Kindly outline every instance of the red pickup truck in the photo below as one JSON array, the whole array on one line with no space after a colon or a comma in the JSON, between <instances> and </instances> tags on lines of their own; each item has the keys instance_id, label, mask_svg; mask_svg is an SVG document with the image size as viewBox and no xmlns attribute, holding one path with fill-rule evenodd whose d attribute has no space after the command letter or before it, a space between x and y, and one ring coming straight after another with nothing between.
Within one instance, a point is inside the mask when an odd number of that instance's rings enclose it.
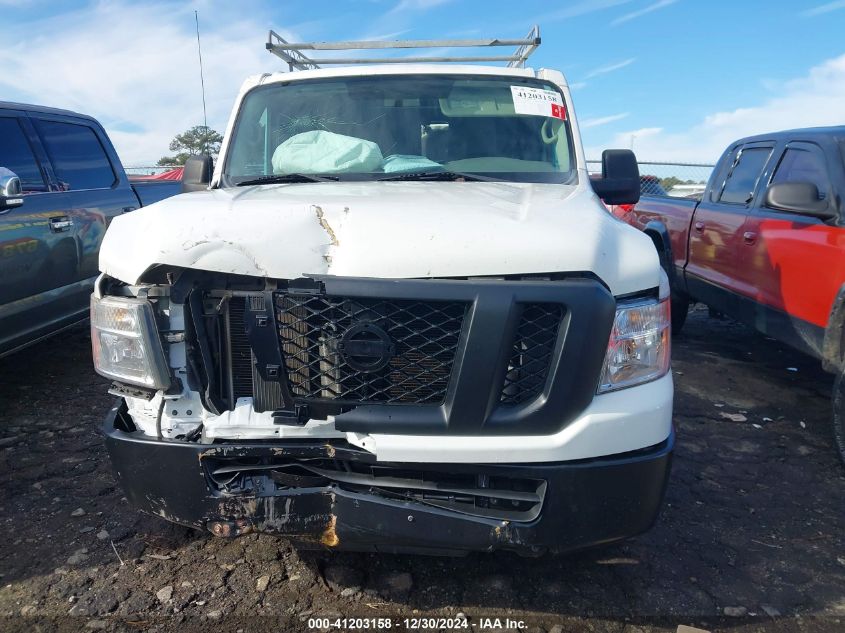
<instances>
[{"instance_id":1,"label":"red pickup truck","mask_svg":"<svg viewBox=\"0 0 845 633\"><path fill-rule=\"evenodd\" d=\"M631 211L617 210L614 214L651 236L672 284L673 327L677 331L683 324L690 301L699 301L781 341L819 358L826 369L837 375L834 391L834 433L841 457L845 460L845 227L845 126L785 131L742 139L729 146L716 166L700 201L645 195Z\"/></svg>"}]
</instances>

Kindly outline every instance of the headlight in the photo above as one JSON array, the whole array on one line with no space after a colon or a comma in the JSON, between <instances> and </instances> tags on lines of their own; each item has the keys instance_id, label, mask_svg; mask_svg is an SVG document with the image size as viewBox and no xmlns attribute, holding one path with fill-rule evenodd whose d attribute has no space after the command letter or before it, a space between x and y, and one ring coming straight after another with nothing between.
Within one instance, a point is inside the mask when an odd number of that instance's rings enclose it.
<instances>
[{"instance_id":1,"label":"headlight","mask_svg":"<svg viewBox=\"0 0 845 633\"><path fill-rule=\"evenodd\" d=\"M668 372L670 364L670 303L668 299L621 306L617 309L598 390L598 394L632 386L659 378Z\"/></svg>"},{"instance_id":2,"label":"headlight","mask_svg":"<svg viewBox=\"0 0 845 633\"><path fill-rule=\"evenodd\" d=\"M127 383L154 389L167 389L170 385L170 376L155 323L152 305L147 300L108 296L99 298L92 294L91 303L91 335L95 370L103 376Z\"/></svg>"}]
</instances>

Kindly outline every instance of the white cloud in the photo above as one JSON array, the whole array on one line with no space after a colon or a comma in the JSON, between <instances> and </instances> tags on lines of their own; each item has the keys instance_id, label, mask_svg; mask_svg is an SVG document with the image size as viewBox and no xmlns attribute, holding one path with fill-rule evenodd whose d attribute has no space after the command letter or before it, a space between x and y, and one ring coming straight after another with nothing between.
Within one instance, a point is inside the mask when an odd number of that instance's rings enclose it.
<instances>
[{"instance_id":1,"label":"white cloud","mask_svg":"<svg viewBox=\"0 0 845 633\"><path fill-rule=\"evenodd\" d=\"M567 19L630 3L633 0L581 0L583 1L570 4L564 8L541 16L531 21L542 24L551 21Z\"/></svg>"},{"instance_id":2,"label":"white cloud","mask_svg":"<svg viewBox=\"0 0 845 633\"><path fill-rule=\"evenodd\" d=\"M642 9L625 14L616 19L611 22L611 26L615 26L629 21L676 3L679 0L658 0L658 1Z\"/></svg>"},{"instance_id":3,"label":"white cloud","mask_svg":"<svg viewBox=\"0 0 845 633\"><path fill-rule=\"evenodd\" d=\"M612 72L623 68L633 64L636 60L636 58L629 58L620 62L596 68L586 74L584 79L589 79L594 77Z\"/></svg>"},{"instance_id":4,"label":"white cloud","mask_svg":"<svg viewBox=\"0 0 845 633\"><path fill-rule=\"evenodd\" d=\"M157 3L99 2L82 10L65 13L17 28L15 42L0 47L0 93L18 100L79 111L97 117L106 128L125 164L149 164L168 152L169 141L178 133L203 121L193 6ZM283 64L264 49L269 21L256 10L209 0L199 6L209 126L222 131L240 85L247 75L281 69Z\"/></svg>"},{"instance_id":5,"label":"white cloud","mask_svg":"<svg viewBox=\"0 0 845 633\"><path fill-rule=\"evenodd\" d=\"M658 161L714 162L729 143L741 137L784 129L842 124L845 111L845 53L810 69L805 76L782 83L777 92L758 104L715 113L686 130L674 131L652 126L618 133L605 147L630 147L631 135L635 136L635 151L640 159ZM586 150L589 157L599 156L603 148L591 147Z\"/></svg>"},{"instance_id":6,"label":"white cloud","mask_svg":"<svg viewBox=\"0 0 845 633\"><path fill-rule=\"evenodd\" d=\"M819 15L845 8L845 0L836 0L811 8L801 13L802 16L810 17Z\"/></svg>"},{"instance_id":7,"label":"white cloud","mask_svg":"<svg viewBox=\"0 0 845 633\"><path fill-rule=\"evenodd\" d=\"M395 31L388 33L381 33L367 34L360 39L364 40L395 40L400 38L407 33L408 33L409 29L405 29L403 30Z\"/></svg>"},{"instance_id":8,"label":"white cloud","mask_svg":"<svg viewBox=\"0 0 845 633\"><path fill-rule=\"evenodd\" d=\"M371 21L362 24L354 19L346 19L349 24L345 30L360 28L366 29L356 35L353 31L347 39L352 40L364 40L393 39L406 33L417 27L420 15L433 10L455 0L400 0L393 7ZM361 51L339 51L332 57L362 57ZM382 51L374 55L369 51L363 56L370 57L392 56L393 53ZM422 54L419 50L414 54Z\"/></svg>"},{"instance_id":9,"label":"white cloud","mask_svg":"<svg viewBox=\"0 0 845 633\"><path fill-rule=\"evenodd\" d=\"M629 116L628 112L600 117L584 119L580 120L579 125L580 129L602 126L617 121L621 120Z\"/></svg>"},{"instance_id":10,"label":"white cloud","mask_svg":"<svg viewBox=\"0 0 845 633\"><path fill-rule=\"evenodd\" d=\"M400 0L400 2L390 10L390 13L402 13L408 11L426 11L453 0Z\"/></svg>"}]
</instances>

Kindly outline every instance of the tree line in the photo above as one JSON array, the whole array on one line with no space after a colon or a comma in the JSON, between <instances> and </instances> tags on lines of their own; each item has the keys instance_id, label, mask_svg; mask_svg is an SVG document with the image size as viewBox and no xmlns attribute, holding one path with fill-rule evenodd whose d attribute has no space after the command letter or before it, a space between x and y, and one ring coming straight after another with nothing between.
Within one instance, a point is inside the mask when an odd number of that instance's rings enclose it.
<instances>
[{"instance_id":1,"label":"tree line","mask_svg":"<svg viewBox=\"0 0 845 633\"><path fill-rule=\"evenodd\" d=\"M222 135L213 129L202 125L197 125L174 137L169 146L170 152L177 152L173 155L161 157L157 162L157 166L171 166L176 167L184 165L190 156L200 154L208 154L216 159L223 139Z\"/></svg>"}]
</instances>

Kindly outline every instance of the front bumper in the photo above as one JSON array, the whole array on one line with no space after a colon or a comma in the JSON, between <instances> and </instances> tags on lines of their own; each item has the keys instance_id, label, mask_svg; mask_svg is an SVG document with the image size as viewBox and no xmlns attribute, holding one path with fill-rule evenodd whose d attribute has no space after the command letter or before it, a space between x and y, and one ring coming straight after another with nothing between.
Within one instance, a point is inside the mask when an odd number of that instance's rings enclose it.
<instances>
[{"instance_id":1,"label":"front bumper","mask_svg":"<svg viewBox=\"0 0 845 633\"><path fill-rule=\"evenodd\" d=\"M130 502L140 510L179 523L230 536L255 531L285 534L300 546L394 553L462 554L471 551L515 550L522 553L565 552L624 539L648 530L658 515L670 469L674 435L649 449L603 458L556 463L522 464L383 464L367 452L343 442L313 440L203 444L155 439L133 431L123 400L110 411L105 424L106 443L117 476ZM333 483L315 486L304 477L301 486L258 485L251 494L235 495L221 492L209 475L208 463L232 458L246 463L281 457L287 460L337 460L426 473L435 477L446 474L485 475L492 479L521 478L546 482L540 514L526 522L479 516L401 498L363 487Z\"/></svg>"}]
</instances>

